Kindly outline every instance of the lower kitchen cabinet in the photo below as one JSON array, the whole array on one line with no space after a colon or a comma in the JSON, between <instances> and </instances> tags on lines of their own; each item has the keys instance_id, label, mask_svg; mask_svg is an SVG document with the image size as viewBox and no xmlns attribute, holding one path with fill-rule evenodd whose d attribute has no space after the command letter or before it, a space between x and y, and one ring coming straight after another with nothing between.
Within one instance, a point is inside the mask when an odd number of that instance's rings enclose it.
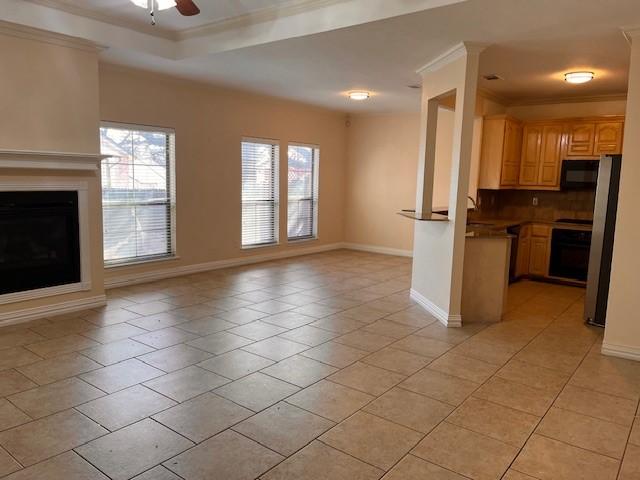
<instances>
[{"instance_id":1,"label":"lower kitchen cabinet","mask_svg":"<svg viewBox=\"0 0 640 480\"><path fill-rule=\"evenodd\" d=\"M548 225L538 224L524 225L520 231L518 239L518 248L516 262L515 276L520 277L528 275L544 277L548 276L550 257L550 249L551 229Z\"/></svg>"},{"instance_id":2,"label":"lower kitchen cabinet","mask_svg":"<svg viewBox=\"0 0 640 480\"><path fill-rule=\"evenodd\" d=\"M530 225L525 225L520 230L518 238L518 243L515 273L515 277L518 278L529 274L530 248L531 244L530 231Z\"/></svg>"},{"instance_id":3,"label":"lower kitchen cabinet","mask_svg":"<svg viewBox=\"0 0 640 480\"><path fill-rule=\"evenodd\" d=\"M531 239L529 269L529 274L537 276L547 276L549 267L549 238L539 237L532 237Z\"/></svg>"}]
</instances>

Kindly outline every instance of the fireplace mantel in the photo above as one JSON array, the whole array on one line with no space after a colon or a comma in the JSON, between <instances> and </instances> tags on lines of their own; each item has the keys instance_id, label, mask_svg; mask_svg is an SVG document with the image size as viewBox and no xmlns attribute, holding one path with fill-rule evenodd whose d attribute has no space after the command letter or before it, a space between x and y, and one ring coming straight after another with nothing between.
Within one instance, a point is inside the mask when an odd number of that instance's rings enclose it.
<instances>
[{"instance_id":1,"label":"fireplace mantel","mask_svg":"<svg viewBox=\"0 0 640 480\"><path fill-rule=\"evenodd\" d=\"M17 169L39 169L56 170L79 171L98 171L100 167L100 161L110 156L91 153L76 153L37 151L15 150L0 150L0 169L4 168Z\"/></svg>"}]
</instances>

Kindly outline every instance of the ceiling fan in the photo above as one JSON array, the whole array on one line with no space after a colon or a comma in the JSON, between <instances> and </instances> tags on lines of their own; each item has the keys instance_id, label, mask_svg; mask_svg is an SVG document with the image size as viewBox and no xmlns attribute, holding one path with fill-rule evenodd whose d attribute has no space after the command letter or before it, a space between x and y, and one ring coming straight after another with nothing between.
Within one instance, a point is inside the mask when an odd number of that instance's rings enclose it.
<instances>
[{"instance_id":1,"label":"ceiling fan","mask_svg":"<svg viewBox=\"0 0 640 480\"><path fill-rule=\"evenodd\" d=\"M155 10L159 11L169 9L175 7L182 16L193 16L199 14L200 10L193 0L129 0L136 6L147 9L151 17L151 24L156 25L155 16Z\"/></svg>"}]
</instances>

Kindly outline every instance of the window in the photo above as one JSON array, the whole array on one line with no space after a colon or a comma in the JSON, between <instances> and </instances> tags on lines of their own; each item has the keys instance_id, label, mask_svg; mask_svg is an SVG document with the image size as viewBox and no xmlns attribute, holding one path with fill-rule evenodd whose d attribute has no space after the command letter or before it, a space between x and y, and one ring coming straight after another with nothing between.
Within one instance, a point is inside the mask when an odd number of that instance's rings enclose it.
<instances>
[{"instance_id":1,"label":"window","mask_svg":"<svg viewBox=\"0 0 640 480\"><path fill-rule=\"evenodd\" d=\"M318 177L319 150L316 146L296 145L289 145L288 150L288 224L287 228L289 240L298 240L316 238L317 234Z\"/></svg>"},{"instance_id":2,"label":"window","mask_svg":"<svg viewBox=\"0 0 640 480\"><path fill-rule=\"evenodd\" d=\"M241 148L242 172L242 247L251 247L271 245L278 243L278 170L279 148L277 143L267 140L246 139L242 141Z\"/></svg>"},{"instance_id":3,"label":"window","mask_svg":"<svg viewBox=\"0 0 640 480\"><path fill-rule=\"evenodd\" d=\"M175 183L174 179L175 149L175 135L173 131L159 128L113 124L103 124L100 133L102 154L112 156L102 161L102 192L104 255L105 265L116 265L175 256Z\"/></svg>"}]
</instances>

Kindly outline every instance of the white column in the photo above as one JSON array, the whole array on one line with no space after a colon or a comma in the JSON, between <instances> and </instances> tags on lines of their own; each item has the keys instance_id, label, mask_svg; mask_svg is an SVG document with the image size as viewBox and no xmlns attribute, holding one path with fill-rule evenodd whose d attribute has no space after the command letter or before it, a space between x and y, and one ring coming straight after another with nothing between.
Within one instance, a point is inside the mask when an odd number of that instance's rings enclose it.
<instances>
[{"instance_id":1,"label":"white column","mask_svg":"<svg viewBox=\"0 0 640 480\"><path fill-rule=\"evenodd\" d=\"M640 134L640 28L625 32L631 43L631 56L624 137L622 166L612 266L604 342L602 353L640 361L640 287L638 283L640 267Z\"/></svg>"}]
</instances>

